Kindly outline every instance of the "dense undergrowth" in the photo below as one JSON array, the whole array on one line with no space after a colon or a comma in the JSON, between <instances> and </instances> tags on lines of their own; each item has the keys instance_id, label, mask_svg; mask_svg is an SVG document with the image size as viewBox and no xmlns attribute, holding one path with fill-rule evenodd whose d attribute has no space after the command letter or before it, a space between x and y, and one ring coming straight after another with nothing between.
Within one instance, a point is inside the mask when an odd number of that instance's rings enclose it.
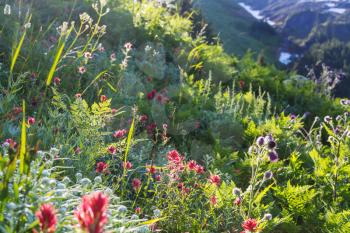
<instances>
[{"instance_id":1,"label":"dense undergrowth","mask_svg":"<svg viewBox=\"0 0 350 233\"><path fill-rule=\"evenodd\" d=\"M0 159L1 174L0 179L0 232L201 232L349 232L349 143L349 100L334 100L330 95L329 76L314 80L280 71L274 67L252 59L250 53L241 59L227 55L218 42L209 43L204 30L194 30L201 25L199 14L183 8L188 1L167 1L161 4L154 1L101 0L97 2L78 0L74 1L54 0L18 1L8 4L1 1L0 56L0 107L2 148Z\"/></svg>"}]
</instances>

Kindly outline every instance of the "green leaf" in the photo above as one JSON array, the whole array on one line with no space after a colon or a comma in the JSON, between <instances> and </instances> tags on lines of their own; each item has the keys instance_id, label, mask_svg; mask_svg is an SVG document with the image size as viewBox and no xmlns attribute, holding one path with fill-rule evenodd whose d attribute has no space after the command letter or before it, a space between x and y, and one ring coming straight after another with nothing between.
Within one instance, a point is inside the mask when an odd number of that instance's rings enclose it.
<instances>
[{"instance_id":1,"label":"green leaf","mask_svg":"<svg viewBox=\"0 0 350 233\"><path fill-rule=\"evenodd\" d=\"M25 112L25 102L23 99L23 110L21 134L21 138L20 153L20 174L22 175L24 171L24 162L26 151L26 129Z\"/></svg>"},{"instance_id":2,"label":"green leaf","mask_svg":"<svg viewBox=\"0 0 350 233\"><path fill-rule=\"evenodd\" d=\"M54 74L56 70L56 68L59 62L60 58L65 46L65 45L64 41L59 48L55 56L55 58L53 63L51 67L47 78L46 85L47 86L49 86L50 85L53 78Z\"/></svg>"},{"instance_id":3,"label":"green leaf","mask_svg":"<svg viewBox=\"0 0 350 233\"><path fill-rule=\"evenodd\" d=\"M130 148L131 142L133 136L134 128L135 118L133 118L130 128L128 135L126 148L125 153L124 160L125 164L127 160L127 156Z\"/></svg>"}]
</instances>

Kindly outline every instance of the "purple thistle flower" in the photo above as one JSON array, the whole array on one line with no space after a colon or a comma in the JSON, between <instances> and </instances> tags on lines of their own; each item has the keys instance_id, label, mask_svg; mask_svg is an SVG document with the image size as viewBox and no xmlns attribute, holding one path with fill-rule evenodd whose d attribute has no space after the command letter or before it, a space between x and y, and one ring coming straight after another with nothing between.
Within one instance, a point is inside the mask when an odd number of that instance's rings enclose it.
<instances>
[{"instance_id":1,"label":"purple thistle flower","mask_svg":"<svg viewBox=\"0 0 350 233\"><path fill-rule=\"evenodd\" d=\"M278 155L276 151L270 151L268 154L268 155L270 162L277 162L279 158L278 159Z\"/></svg>"},{"instance_id":2,"label":"purple thistle flower","mask_svg":"<svg viewBox=\"0 0 350 233\"><path fill-rule=\"evenodd\" d=\"M258 137L257 141L256 142L257 145L259 146L263 146L265 144L265 140L264 137L260 137L262 136Z\"/></svg>"},{"instance_id":3,"label":"purple thistle flower","mask_svg":"<svg viewBox=\"0 0 350 233\"><path fill-rule=\"evenodd\" d=\"M268 172L265 172L264 176L264 180L268 180L272 178L273 177L273 173L270 171L266 171Z\"/></svg>"}]
</instances>

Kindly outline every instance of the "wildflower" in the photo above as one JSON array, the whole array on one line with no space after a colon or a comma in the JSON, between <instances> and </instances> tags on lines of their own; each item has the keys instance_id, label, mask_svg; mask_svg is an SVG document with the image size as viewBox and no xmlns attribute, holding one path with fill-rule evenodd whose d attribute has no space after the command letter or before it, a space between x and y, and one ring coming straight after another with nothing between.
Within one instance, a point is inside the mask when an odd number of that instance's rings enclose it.
<instances>
[{"instance_id":1,"label":"wildflower","mask_svg":"<svg viewBox=\"0 0 350 233\"><path fill-rule=\"evenodd\" d=\"M330 116L326 116L325 115L324 120L326 123L330 123L332 119Z\"/></svg>"},{"instance_id":2,"label":"wildflower","mask_svg":"<svg viewBox=\"0 0 350 233\"><path fill-rule=\"evenodd\" d=\"M275 149L276 145L277 145L275 141L272 139L273 140L269 140L267 143L267 148L271 150Z\"/></svg>"},{"instance_id":3,"label":"wildflower","mask_svg":"<svg viewBox=\"0 0 350 233\"><path fill-rule=\"evenodd\" d=\"M157 182L161 181L161 176L159 174L155 176L155 179Z\"/></svg>"},{"instance_id":4,"label":"wildflower","mask_svg":"<svg viewBox=\"0 0 350 233\"><path fill-rule=\"evenodd\" d=\"M204 172L204 167L200 165L197 165L195 168L196 173L199 174L203 174Z\"/></svg>"},{"instance_id":5,"label":"wildflower","mask_svg":"<svg viewBox=\"0 0 350 233\"><path fill-rule=\"evenodd\" d=\"M245 82L242 80L240 80L239 83L240 89L243 89L245 85Z\"/></svg>"},{"instance_id":6,"label":"wildflower","mask_svg":"<svg viewBox=\"0 0 350 233\"><path fill-rule=\"evenodd\" d=\"M147 98L148 100L152 100L155 96L157 92L154 88L152 91L147 94Z\"/></svg>"},{"instance_id":7,"label":"wildflower","mask_svg":"<svg viewBox=\"0 0 350 233\"><path fill-rule=\"evenodd\" d=\"M146 165L146 171L151 174L155 174L156 172L157 171L155 166L151 165Z\"/></svg>"},{"instance_id":8,"label":"wildflower","mask_svg":"<svg viewBox=\"0 0 350 233\"><path fill-rule=\"evenodd\" d=\"M27 125L34 125L35 123L35 118L33 117L28 117L27 123L29 124Z\"/></svg>"},{"instance_id":9,"label":"wildflower","mask_svg":"<svg viewBox=\"0 0 350 233\"><path fill-rule=\"evenodd\" d=\"M121 138L124 137L127 132L125 129L121 129L123 130L118 130L114 132L113 137L117 138Z\"/></svg>"},{"instance_id":10,"label":"wildflower","mask_svg":"<svg viewBox=\"0 0 350 233\"><path fill-rule=\"evenodd\" d=\"M277 155L276 151L270 151L268 154L269 160L272 162L277 162L278 160L278 153Z\"/></svg>"},{"instance_id":11,"label":"wildflower","mask_svg":"<svg viewBox=\"0 0 350 233\"><path fill-rule=\"evenodd\" d=\"M265 214L263 219L266 219L264 220L270 221L272 219L272 215L269 213L267 213Z\"/></svg>"},{"instance_id":12,"label":"wildflower","mask_svg":"<svg viewBox=\"0 0 350 233\"><path fill-rule=\"evenodd\" d=\"M140 214L142 211L140 207L136 207L135 209L135 213L138 214Z\"/></svg>"},{"instance_id":13,"label":"wildflower","mask_svg":"<svg viewBox=\"0 0 350 233\"><path fill-rule=\"evenodd\" d=\"M295 114L291 114L290 117L291 120L295 120L296 119L296 115Z\"/></svg>"},{"instance_id":14,"label":"wildflower","mask_svg":"<svg viewBox=\"0 0 350 233\"><path fill-rule=\"evenodd\" d=\"M113 114L117 113L117 109L113 108L112 110L111 108L111 113Z\"/></svg>"},{"instance_id":15,"label":"wildflower","mask_svg":"<svg viewBox=\"0 0 350 233\"><path fill-rule=\"evenodd\" d=\"M104 102L107 101L107 96L105 95L101 95L100 98L100 102Z\"/></svg>"},{"instance_id":16,"label":"wildflower","mask_svg":"<svg viewBox=\"0 0 350 233\"><path fill-rule=\"evenodd\" d=\"M189 170L195 170L197 165L196 161L192 160L190 161L189 161L187 165Z\"/></svg>"},{"instance_id":17,"label":"wildflower","mask_svg":"<svg viewBox=\"0 0 350 233\"><path fill-rule=\"evenodd\" d=\"M176 150L172 150L168 152L167 157L170 163L171 162L172 162L176 164L180 163L182 159L181 158L179 152Z\"/></svg>"},{"instance_id":18,"label":"wildflower","mask_svg":"<svg viewBox=\"0 0 350 233\"><path fill-rule=\"evenodd\" d=\"M127 42L124 46L124 47L128 53L130 50L131 50L133 45L129 42Z\"/></svg>"},{"instance_id":19,"label":"wildflower","mask_svg":"<svg viewBox=\"0 0 350 233\"><path fill-rule=\"evenodd\" d=\"M242 191L238 188L237 187L233 188L233 194L237 196L240 196L241 192Z\"/></svg>"},{"instance_id":20,"label":"wildflower","mask_svg":"<svg viewBox=\"0 0 350 233\"><path fill-rule=\"evenodd\" d=\"M59 77L55 77L54 80L53 80L55 85L58 86L61 84L61 79Z\"/></svg>"},{"instance_id":21,"label":"wildflower","mask_svg":"<svg viewBox=\"0 0 350 233\"><path fill-rule=\"evenodd\" d=\"M143 123L145 123L148 119L147 115L141 115L140 117L140 121Z\"/></svg>"},{"instance_id":22,"label":"wildflower","mask_svg":"<svg viewBox=\"0 0 350 233\"><path fill-rule=\"evenodd\" d=\"M110 154L115 155L117 151L116 147L112 145L107 148L107 149Z\"/></svg>"},{"instance_id":23,"label":"wildflower","mask_svg":"<svg viewBox=\"0 0 350 233\"><path fill-rule=\"evenodd\" d=\"M99 173L108 173L108 164L107 164L104 162L98 162L96 166L96 172Z\"/></svg>"},{"instance_id":24,"label":"wildflower","mask_svg":"<svg viewBox=\"0 0 350 233\"><path fill-rule=\"evenodd\" d=\"M85 51L84 56L86 59L91 59L92 58L92 54L90 52L86 52Z\"/></svg>"},{"instance_id":25,"label":"wildflower","mask_svg":"<svg viewBox=\"0 0 350 233\"><path fill-rule=\"evenodd\" d=\"M200 121L196 121L195 124L195 129L199 129L201 126L201 125Z\"/></svg>"},{"instance_id":26,"label":"wildflower","mask_svg":"<svg viewBox=\"0 0 350 233\"><path fill-rule=\"evenodd\" d=\"M76 95L75 93L75 97L78 99L81 98L82 94L81 96L81 93L77 93Z\"/></svg>"},{"instance_id":27,"label":"wildflower","mask_svg":"<svg viewBox=\"0 0 350 233\"><path fill-rule=\"evenodd\" d=\"M147 132L147 133L151 135L152 133L153 135L153 133L156 128L157 127L155 123L151 123L153 124L150 124L146 126Z\"/></svg>"},{"instance_id":28,"label":"wildflower","mask_svg":"<svg viewBox=\"0 0 350 233\"><path fill-rule=\"evenodd\" d=\"M265 172L264 176L264 180L268 180L272 178L273 177L273 173L270 171L266 171L268 172Z\"/></svg>"},{"instance_id":29,"label":"wildflower","mask_svg":"<svg viewBox=\"0 0 350 233\"><path fill-rule=\"evenodd\" d=\"M82 203L80 207L74 212L74 214L78 220L80 228L83 232L92 233L102 233L104 226L108 220L106 210L107 212L108 202L109 202L108 197L101 192L96 192L96 193L89 195L83 197Z\"/></svg>"},{"instance_id":30,"label":"wildflower","mask_svg":"<svg viewBox=\"0 0 350 233\"><path fill-rule=\"evenodd\" d=\"M16 149L14 148L18 145L17 144L13 139L9 138L8 139L7 138L3 144L3 146L10 147L8 148L14 149Z\"/></svg>"},{"instance_id":31,"label":"wildflower","mask_svg":"<svg viewBox=\"0 0 350 233\"><path fill-rule=\"evenodd\" d=\"M6 4L4 8L4 15L11 15L11 6L8 4Z\"/></svg>"},{"instance_id":32,"label":"wildflower","mask_svg":"<svg viewBox=\"0 0 350 233\"><path fill-rule=\"evenodd\" d=\"M242 226L245 231L252 232L256 232L257 230L257 228L258 224L256 220L254 219L248 218L250 219L245 220L242 224Z\"/></svg>"},{"instance_id":33,"label":"wildflower","mask_svg":"<svg viewBox=\"0 0 350 233\"><path fill-rule=\"evenodd\" d=\"M212 206L216 206L218 201L217 197L214 195L210 197L210 203Z\"/></svg>"},{"instance_id":34,"label":"wildflower","mask_svg":"<svg viewBox=\"0 0 350 233\"><path fill-rule=\"evenodd\" d=\"M256 142L257 145L259 146L263 146L265 143L264 137L258 137L257 141Z\"/></svg>"},{"instance_id":35,"label":"wildflower","mask_svg":"<svg viewBox=\"0 0 350 233\"><path fill-rule=\"evenodd\" d=\"M131 162L127 161L123 163L123 168L127 170L130 170L133 166Z\"/></svg>"},{"instance_id":36,"label":"wildflower","mask_svg":"<svg viewBox=\"0 0 350 233\"><path fill-rule=\"evenodd\" d=\"M241 198L239 197L237 197L234 201L233 203L238 206L241 204Z\"/></svg>"},{"instance_id":37,"label":"wildflower","mask_svg":"<svg viewBox=\"0 0 350 233\"><path fill-rule=\"evenodd\" d=\"M101 42L98 46L99 53L100 52L104 52L105 50L106 49L102 46Z\"/></svg>"},{"instance_id":38,"label":"wildflower","mask_svg":"<svg viewBox=\"0 0 350 233\"><path fill-rule=\"evenodd\" d=\"M57 223L56 212L52 204L42 204L40 208L35 214L39 221L40 228L42 232L53 233L55 232L55 228Z\"/></svg>"},{"instance_id":39,"label":"wildflower","mask_svg":"<svg viewBox=\"0 0 350 233\"><path fill-rule=\"evenodd\" d=\"M84 66L80 66L78 69L78 71L80 74L84 74L86 72L86 68Z\"/></svg>"},{"instance_id":40,"label":"wildflower","mask_svg":"<svg viewBox=\"0 0 350 233\"><path fill-rule=\"evenodd\" d=\"M81 152L81 151L80 147L77 146L74 150L75 154L80 154Z\"/></svg>"},{"instance_id":41,"label":"wildflower","mask_svg":"<svg viewBox=\"0 0 350 233\"><path fill-rule=\"evenodd\" d=\"M209 179L209 181L213 184L217 186L219 186L221 182L221 179L219 175L211 175Z\"/></svg>"},{"instance_id":42,"label":"wildflower","mask_svg":"<svg viewBox=\"0 0 350 233\"><path fill-rule=\"evenodd\" d=\"M141 180L137 178L134 178L132 181L132 186L135 191L138 191L140 189L141 185Z\"/></svg>"},{"instance_id":43,"label":"wildflower","mask_svg":"<svg viewBox=\"0 0 350 233\"><path fill-rule=\"evenodd\" d=\"M116 60L116 54L114 53L113 52L110 56L110 60L111 62L115 62Z\"/></svg>"}]
</instances>

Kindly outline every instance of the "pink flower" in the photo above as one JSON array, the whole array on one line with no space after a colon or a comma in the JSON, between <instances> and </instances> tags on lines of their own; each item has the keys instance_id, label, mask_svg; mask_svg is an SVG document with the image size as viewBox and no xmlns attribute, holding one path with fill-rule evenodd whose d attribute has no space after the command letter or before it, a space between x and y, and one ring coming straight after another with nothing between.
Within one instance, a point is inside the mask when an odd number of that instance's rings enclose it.
<instances>
[{"instance_id":1,"label":"pink flower","mask_svg":"<svg viewBox=\"0 0 350 233\"><path fill-rule=\"evenodd\" d=\"M40 208L35 214L39 221L40 229L43 232L49 233L53 233L55 232L55 228L57 223L56 212L52 204L42 204Z\"/></svg>"},{"instance_id":2,"label":"pink flower","mask_svg":"<svg viewBox=\"0 0 350 233\"><path fill-rule=\"evenodd\" d=\"M256 220L254 219L248 218L250 219L245 220L242 224L243 229L247 232L247 231L250 232L256 232L257 230L258 224Z\"/></svg>"},{"instance_id":3,"label":"pink flower","mask_svg":"<svg viewBox=\"0 0 350 233\"><path fill-rule=\"evenodd\" d=\"M210 203L212 206L216 206L218 201L216 196L214 195L210 197Z\"/></svg>"},{"instance_id":4,"label":"pink flower","mask_svg":"<svg viewBox=\"0 0 350 233\"><path fill-rule=\"evenodd\" d=\"M138 208L135 208L135 212L136 214L140 214L142 211L140 207L136 207Z\"/></svg>"},{"instance_id":5,"label":"pink flower","mask_svg":"<svg viewBox=\"0 0 350 233\"><path fill-rule=\"evenodd\" d=\"M75 93L75 98L81 98L82 94L81 96L81 93L77 93L76 95Z\"/></svg>"},{"instance_id":6,"label":"pink flower","mask_svg":"<svg viewBox=\"0 0 350 233\"><path fill-rule=\"evenodd\" d=\"M238 206L241 204L241 198L237 197L234 201L233 203Z\"/></svg>"},{"instance_id":7,"label":"pink flower","mask_svg":"<svg viewBox=\"0 0 350 233\"><path fill-rule=\"evenodd\" d=\"M178 151L176 150L171 150L173 151L169 151L167 155L168 161L176 164L180 163L182 160Z\"/></svg>"},{"instance_id":8,"label":"pink flower","mask_svg":"<svg viewBox=\"0 0 350 233\"><path fill-rule=\"evenodd\" d=\"M221 179L219 175L211 175L209 179L209 181L213 184L217 186L219 186L221 182Z\"/></svg>"},{"instance_id":9,"label":"pink flower","mask_svg":"<svg viewBox=\"0 0 350 233\"><path fill-rule=\"evenodd\" d=\"M86 68L84 66L80 66L78 69L78 71L81 75L82 74L86 73Z\"/></svg>"},{"instance_id":10,"label":"pink flower","mask_svg":"<svg viewBox=\"0 0 350 233\"><path fill-rule=\"evenodd\" d=\"M35 118L33 117L28 117L27 123L30 125L34 125L35 123Z\"/></svg>"},{"instance_id":11,"label":"pink flower","mask_svg":"<svg viewBox=\"0 0 350 233\"><path fill-rule=\"evenodd\" d=\"M190 161L189 161L187 165L189 170L196 170L197 165L196 161L192 160Z\"/></svg>"},{"instance_id":12,"label":"pink flower","mask_svg":"<svg viewBox=\"0 0 350 233\"><path fill-rule=\"evenodd\" d=\"M81 152L81 151L80 147L76 147L74 150L75 154L80 154Z\"/></svg>"},{"instance_id":13,"label":"pink flower","mask_svg":"<svg viewBox=\"0 0 350 233\"><path fill-rule=\"evenodd\" d=\"M161 176L159 174L155 176L155 179L157 182L161 181Z\"/></svg>"},{"instance_id":14,"label":"pink flower","mask_svg":"<svg viewBox=\"0 0 350 233\"><path fill-rule=\"evenodd\" d=\"M112 110L111 108L111 113L113 114L117 113L117 109L113 108Z\"/></svg>"},{"instance_id":15,"label":"pink flower","mask_svg":"<svg viewBox=\"0 0 350 233\"><path fill-rule=\"evenodd\" d=\"M108 164L107 164L103 162L98 162L96 166L96 172L99 173L106 173L110 172L108 170Z\"/></svg>"},{"instance_id":16,"label":"pink flower","mask_svg":"<svg viewBox=\"0 0 350 233\"><path fill-rule=\"evenodd\" d=\"M112 145L107 148L107 149L110 154L115 155L117 151L116 147Z\"/></svg>"},{"instance_id":17,"label":"pink flower","mask_svg":"<svg viewBox=\"0 0 350 233\"><path fill-rule=\"evenodd\" d=\"M196 173L199 174L203 174L204 172L204 167L200 165L197 165L195 168Z\"/></svg>"},{"instance_id":18,"label":"pink flower","mask_svg":"<svg viewBox=\"0 0 350 233\"><path fill-rule=\"evenodd\" d=\"M131 162L128 161L123 163L123 168L127 170L130 170L133 166Z\"/></svg>"},{"instance_id":19,"label":"pink flower","mask_svg":"<svg viewBox=\"0 0 350 233\"><path fill-rule=\"evenodd\" d=\"M140 189L141 185L141 180L137 178L134 178L132 181L132 186L135 191L138 191Z\"/></svg>"},{"instance_id":20,"label":"pink flower","mask_svg":"<svg viewBox=\"0 0 350 233\"><path fill-rule=\"evenodd\" d=\"M5 143L7 143L11 149L16 149L14 148L18 145L17 144L13 139L9 138L5 140Z\"/></svg>"},{"instance_id":21,"label":"pink flower","mask_svg":"<svg viewBox=\"0 0 350 233\"><path fill-rule=\"evenodd\" d=\"M116 54L114 53L113 52L110 56L110 60L111 62L115 62L116 60Z\"/></svg>"},{"instance_id":22,"label":"pink flower","mask_svg":"<svg viewBox=\"0 0 350 233\"><path fill-rule=\"evenodd\" d=\"M118 130L114 132L113 137L117 138L121 138L124 137L127 132L125 129L121 129L123 130Z\"/></svg>"},{"instance_id":23,"label":"pink flower","mask_svg":"<svg viewBox=\"0 0 350 233\"><path fill-rule=\"evenodd\" d=\"M103 229L108 220L106 211L108 207L108 201L109 203L108 197L101 192L96 192L96 193L89 195L83 197L81 206L77 209L74 213L79 223L80 228L83 232L92 233L103 233L104 231Z\"/></svg>"},{"instance_id":24,"label":"pink flower","mask_svg":"<svg viewBox=\"0 0 350 233\"><path fill-rule=\"evenodd\" d=\"M100 102L105 102L107 100L107 96L105 95L101 95L100 98Z\"/></svg>"},{"instance_id":25,"label":"pink flower","mask_svg":"<svg viewBox=\"0 0 350 233\"><path fill-rule=\"evenodd\" d=\"M147 115L141 115L140 118L141 123L145 123L148 119Z\"/></svg>"},{"instance_id":26,"label":"pink flower","mask_svg":"<svg viewBox=\"0 0 350 233\"><path fill-rule=\"evenodd\" d=\"M85 51L84 56L86 59L91 59L92 58L92 54L90 52L86 52Z\"/></svg>"},{"instance_id":27,"label":"pink flower","mask_svg":"<svg viewBox=\"0 0 350 233\"><path fill-rule=\"evenodd\" d=\"M129 42L127 42L124 46L124 48L128 51L130 51L131 50L133 45Z\"/></svg>"},{"instance_id":28,"label":"pink flower","mask_svg":"<svg viewBox=\"0 0 350 233\"><path fill-rule=\"evenodd\" d=\"M54 79L54 83L57 87L58 86L61 84L61 79L59 77L55 77Z\"/></svg>"}]
</instances>

